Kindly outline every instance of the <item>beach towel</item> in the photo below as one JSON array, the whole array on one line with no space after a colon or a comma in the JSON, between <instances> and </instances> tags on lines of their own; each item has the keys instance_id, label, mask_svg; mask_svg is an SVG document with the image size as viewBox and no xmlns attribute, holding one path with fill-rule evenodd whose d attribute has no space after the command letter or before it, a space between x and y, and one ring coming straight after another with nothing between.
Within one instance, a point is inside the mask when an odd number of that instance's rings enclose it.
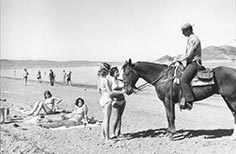
<instances>
[{"instance_id":1,"label":"beach towel","mask_svg":"<svg viewBox=\"0 0 236 154\"><path fill-rule=\"evenodd\" d=\"M49 128L49 129L54 131L57 130L67 130L71 129L86 128L97 127L101 125L101 124L102 123L98 122L94 124L80 125L67 127L65 126L63 126L56 128Z\"/></svg>"},{"instance_id":2,"label":"beach towel","mask_svg":"<svg viewBox=\"0 0 236 154\"><path fill-rule=\"evenodd\" d=\"M35 117L31 117L24 119L23 123L28 124L36 125L37 124L41 121L41 117L37 116L33 116Z\"/></svg>"},{"instance_id":3,"label":"beach towel","mask_svg":"<svg viewBox=\"0 0 236 154\"><path fill-rule=\"evenodd\" d=\"M46 113L42 114L43 113L38 114L41 116L51 115L63 113L69 113L73 112L69 110L64 110L57 108L55 108L54 112L45 114ZM14 109L16 111L23 114L30 114L28 113L32 111L29 111L32 109L26 109L22 107L18 107Z\"/></svg>"}]
</instances>

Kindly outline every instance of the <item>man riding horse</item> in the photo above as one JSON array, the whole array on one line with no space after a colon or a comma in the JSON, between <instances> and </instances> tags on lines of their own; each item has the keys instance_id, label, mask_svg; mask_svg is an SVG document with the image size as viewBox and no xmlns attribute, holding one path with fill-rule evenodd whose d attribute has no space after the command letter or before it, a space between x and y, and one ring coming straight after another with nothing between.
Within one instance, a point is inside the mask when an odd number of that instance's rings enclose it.
<instances>
[{"instance_id":1,"label":"man riding horse","mask_svg":"<svg viewBox=\"0 0 236 154\"><path fill-rule=\"evenodd\" d=\"M183 94L183 95L180 102L180 107L183 109L187 109L191 110L192 108L192 104L194 100L194 98L191 86L190 85L191 80L193 79L196 74L198 70L201 66L202 62L201 61L201 43L198 37L193 33L193 29L191 24L189 23L185 23L181 28L182 32L184 36L188 37L188 39L186 49L186 54L179 58L177 58L173 61L182 61L186 60L186 67L180 79L180 86L182 90Z\"/></svg>"},{"instance_id":2,"label":"man riding horse","mask_svg":"<svg viewBox=\"0 0 236 154\"><path fill-rule=\"evenodd\" d=\"M124 87L127 95L132 94L135 90L139 90L143 89L147 83L152 85L155 87L155 90L158 97L163 103L165 108L168 125L167 134L170 139L173 139L176 131L175 128L175 104L179 103L179 90L182 89L183 93L183 97L181 97L182 108L187 109L191 109L193 101L199 101L207 98L215 94L221 95L233 115L234 121L234 130L231 136L232 140L236 140L236 73L236 69L230 67L220 66L211 69L210 73L207 70L201 73L197 70L202 68L201 61L201 45L200 41L197 36L193 32L192 25L188 23L182 26L182 32L188 39L186 51L186 54L180 58L176 58L173 62L185 60L187 61L187 65L183 73L183 65L169 65L147 62L140 62L132 63L131 58L122 66L123 74ZM199 78L203 79L204 84L199 84L191 87L190 84L191 81L197 73ZM146 83L138 87L135 86L139 78L142 78ZM178 78L180 78L180 86L178 86ZM204 75L205 72L208 75ZM208 82L209 80L214 82Z\"/></svg>"}]
</instances>

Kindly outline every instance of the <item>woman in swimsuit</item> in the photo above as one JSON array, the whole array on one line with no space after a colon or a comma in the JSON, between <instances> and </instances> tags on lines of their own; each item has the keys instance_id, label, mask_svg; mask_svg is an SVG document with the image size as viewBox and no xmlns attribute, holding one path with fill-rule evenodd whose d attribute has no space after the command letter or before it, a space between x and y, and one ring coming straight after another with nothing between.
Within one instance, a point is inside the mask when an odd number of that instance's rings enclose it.
<instances>
[{"instance_id":1,"label":"woman in swimsuit","mask_svg":"<svg viewBox=\"0 0 236 154\"><path fill-rule=\"evenodd\" d=\"M87 125L88 123L88 115L87 117L88 112L88 108L86 104L85 104L83 99L81 98L77 98L75 102L76 107L72 113L73 114L68 115L70 116L64 116L69 119L67 120L73 121L77 124L76 125L80 124L82 122L80 121L84 119L84 124Z\"/></svg>"},{"instance_id":2,"label":"woman in swimsuit","mask_svg":"<svg viewBox=\"0 0 236 154\"><path fill-rule=\"evenodd\" d=\"M113 136L113 138L117 137L121 135L121 124L123 112L125 108L126 104L126 101L123 93L113 93L113 95L111 97L113 101L112 100L113 111L112 111L114 115L115 119L112 130ZM114 68L111 68L110 72L112 83L112 91L115 92L121 92L123 89L124 85L122 80L118 79L119 75L119 71L117 67L112 67Z\"/></svg>"},{"instance_id":3,"label":"woman in swimsuit","mask_svg":"<svg viewBox=\"0 0 236 154\"><path fill-rule=\"evenodd\" d=\"M42 109L44 110L46 114L49 114L54 113L56 108L55 108L57 104L61 102L63 100L53 97L50 91L48 90L47 89L44 93L45 102L43 102L37 101L34 106L32 110L27 113L29 115L33 115L35 116L39 114Z\"/></svg>"},{"instance_id":4,"label":"woman in swimsuit","mask_svg":"<svg viewBox=\"0 0 236 154\"><path fill-rule=\"evenodd\" d=\"M40 126L48 128L55 128L63 126L69 127L72 126L76 126L80 124L88 125L88 108L86 104L85 104L83 99L81 98L77 98L75 102L75 106L76 106L72 113L67 115L62 115L62 120L57 120L48 122L44 124L40 124Z\"/></svg>"},{"instance_id":5,"label":"woman in swimsuit","mask_svg":"<svg viewBox=\"0 0 236 154\"><path fill-rule=\"evenodd\" d=\"M98 91L101 95L99 102L103 109L103 117L102 130L102 134L106 141L109 141L110 139L109 130L110 124L110 120L112 108L112 102L113 100L111 99L112 95L114 95L124 93L124 91L118 92L112 92L112 84L111 80L109 80L107 76L110 70L110 65L106 63L103 63L101 66L100 70L98 72Z\"/></svg>"},{"instance_id":6,"label":"woman in swimsuit","mask_svg":"<svg viewBox=\"0 0 236 154\"><path fill-rule=\"evenodd\" d=\"M99 102L102 107L103 111L103 117L102 130L102 134L106 141L109 141L110 138L109 133L110 118L111 114L112 108L111 104L112 100L109 95L111 92L111 84L108 78L107 77L109 70L110 66L109 64L109 68L101 68L98 73L98 91L101 95Z\"/></svg>"}]
</instances>

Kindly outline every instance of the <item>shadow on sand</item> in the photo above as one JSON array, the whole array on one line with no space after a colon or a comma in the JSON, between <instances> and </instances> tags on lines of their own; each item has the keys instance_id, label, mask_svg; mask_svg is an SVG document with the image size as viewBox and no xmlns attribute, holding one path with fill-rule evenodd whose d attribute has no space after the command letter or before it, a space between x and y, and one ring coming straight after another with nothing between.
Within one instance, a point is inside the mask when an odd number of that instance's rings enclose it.
<instances>
[{"instance_id":1,"label":"shadow on sand","mask_svg":"<svg viewBox=\"0 0 236 154\"><path fill-rule=\"evenodd\" d=\"M233 129L222 129L204 130L205 129L197 130L184 130L183 129L176 131L176 132L173 138L174 141L182 140L186 138L202 137L206 139L212 139L224 137L229 136L233 133ZM167 129L163 128L159 128L161 129L152 129L131 133L124 134L124 137L128 140L134 139L137 138L154 137L165 137L167 134Z\"/></svg>"}]
</instances>

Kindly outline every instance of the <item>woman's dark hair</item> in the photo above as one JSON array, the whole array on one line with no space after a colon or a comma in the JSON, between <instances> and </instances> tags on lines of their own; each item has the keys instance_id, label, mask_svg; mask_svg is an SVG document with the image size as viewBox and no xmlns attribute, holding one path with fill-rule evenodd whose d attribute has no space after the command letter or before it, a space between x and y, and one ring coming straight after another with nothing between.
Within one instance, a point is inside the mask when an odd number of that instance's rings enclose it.
<instances>
[{"instance_id":1,"label":"woman's dark hair","mask_svg":"<svg viewBox=\"0 0 236 154\"><path fill-rule=\"evenodd\" d=\"M119 71L117 67L112 67L110 71L110 75L113 76L114 76L115 72L118 71Z\"/></svg>"},{"instance_id":2,"label":"woman's dark hair","mask_svg":"<svg viewBox=\"0 0 236 154\"><path fill-rule=\"evenodd\" d=\"M49 98L53 96L52 95L50 91L48 90L47 89L44 93L44 98L47 99L46 95L49 95Z\"/></svg>"},{"instance_id":3,"label":"woman's dark hair","mask_svg":"<svg viewBox=\"0 0 236 154\"><path fill-rule=\"evenodd\" d=\"M79 97L79 98L76 99L75 104L77 107L79 103L79 101L81 101L83 106L84 102L84 99L83 99Z\"/></svg>"}]
</instances>

